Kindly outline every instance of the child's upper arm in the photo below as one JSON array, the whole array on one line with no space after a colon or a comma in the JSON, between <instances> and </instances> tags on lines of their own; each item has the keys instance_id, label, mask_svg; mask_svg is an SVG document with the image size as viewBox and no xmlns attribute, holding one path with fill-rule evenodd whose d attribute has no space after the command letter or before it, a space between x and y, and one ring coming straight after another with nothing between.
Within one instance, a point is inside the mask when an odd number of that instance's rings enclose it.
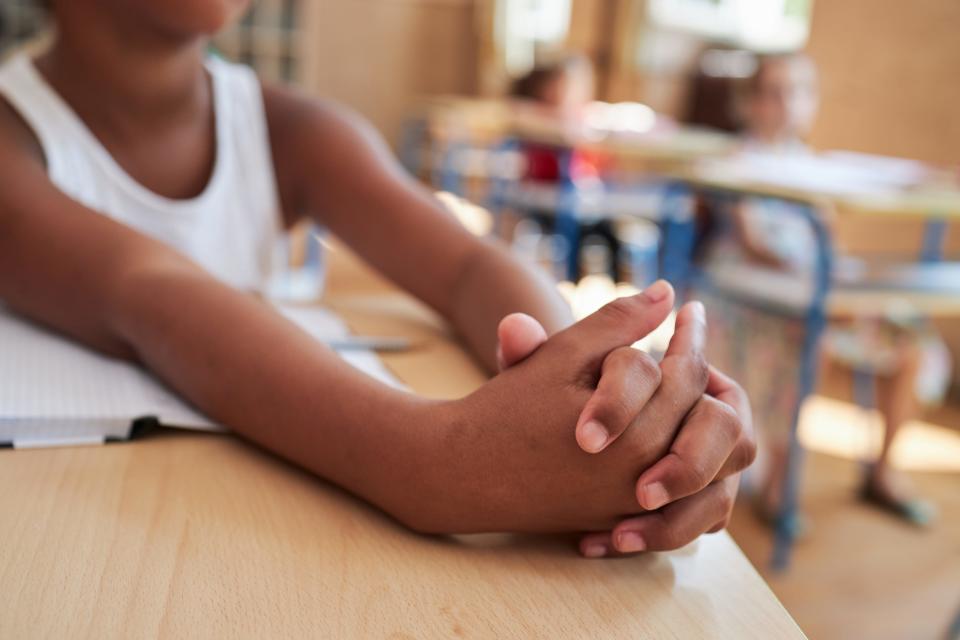
<instances>
[{"instance_id":1,"label":"child's upper arm","mask_svg":"<svg viewBox=\"0 0 960 640\"><path fill-rule=\"evenodd\" d=\"M119 356L130 356L130 351L112 331L110 312L116 308L115 292L122 279L135 270L184 263L172 250L76 202L57 188L47 176L42 153L32 135L6 105L0 102L0 300L19 312L72 336L94 348Z\"/></svg>"},{"instance_id":2,"label":"child's upper arm","mask_svg":"<svg viewBox=\"0 0 960 640\"><path fill-rule=\"evenodd\" d=\"M297 94L287 89L267 87L264 91L276 172L286 209L309 215L319 220L371 264L399 284L435 308L446 311L459 275L472 256L485 248L484 244L464 230L431 193L405 172L377 131L361 117L341 106Z\"/></svg>"}]
</instances>

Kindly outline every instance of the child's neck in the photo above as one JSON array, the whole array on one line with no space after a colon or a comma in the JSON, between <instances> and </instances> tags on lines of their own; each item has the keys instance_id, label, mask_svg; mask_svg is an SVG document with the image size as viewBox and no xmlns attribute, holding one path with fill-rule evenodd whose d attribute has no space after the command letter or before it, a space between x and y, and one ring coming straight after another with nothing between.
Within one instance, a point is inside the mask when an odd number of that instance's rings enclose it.
<instances>
[{"instance_id":1,"label":"child's neck","mask_svg":"<svg viewBox=\"0 0 960 640\"><path fill-rule=\"evenodd\" d=\"M186 41L174 41L154 35L125 31L112 25L101 25L108 28L97 28L98 23L87 21L78 30L60 28L57 37L50 49L37 60L38 67L55 88L78 110L103 114L112 123L123 128L160 127L195 110L208 108L211 100L209 85L203 66L204 39L196 38Z\"/></svg>"}]
</instances>

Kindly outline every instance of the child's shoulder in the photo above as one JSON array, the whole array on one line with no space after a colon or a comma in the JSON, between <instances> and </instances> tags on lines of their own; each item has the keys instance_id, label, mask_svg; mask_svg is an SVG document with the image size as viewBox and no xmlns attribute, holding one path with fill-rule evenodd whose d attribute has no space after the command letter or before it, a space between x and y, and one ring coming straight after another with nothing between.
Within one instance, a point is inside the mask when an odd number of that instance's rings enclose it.
<instances>
[{"instance_id":1,"label":"child's shoulder","mask_svg":"<svg viewBox=\"0 0 960 640\"><path fill-rule=\"evenodd\" d=\"M382 161L382 150L386 147L379 133L371 123L350 108L331 100L313 96L293 88L262 83L266 117L276 173L283 191L289 194L288 187L297 190L308 182L314 184L319 180L336 180L341 168L348 166L357 174L375 170Z\"/></svg>"},{"instance_id":2,"label":"child's shoulder","mask_svg":"<svg viewBox=\"0 0 960 640\"><path fill-rule=\"evenodd\" d=\"M372 125L357 112L344 105L332 100L311 95L301 90L285 86L262 82L265 109L271 135L288 136L295 140L303 140L304 136L322 135L326 137L337 132L341 134L365 134L373 129Z\"/></svg>"}]
</instances>

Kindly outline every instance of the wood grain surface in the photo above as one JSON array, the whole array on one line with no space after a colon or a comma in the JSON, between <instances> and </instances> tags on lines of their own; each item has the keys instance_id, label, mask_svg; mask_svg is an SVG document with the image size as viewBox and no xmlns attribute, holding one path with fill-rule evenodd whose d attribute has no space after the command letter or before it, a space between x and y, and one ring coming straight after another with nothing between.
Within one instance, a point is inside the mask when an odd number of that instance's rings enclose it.
<instances>
[{"instance_id":1,"label":"wood grain surface","mask_svg":"<svg viewBox=\"0 0 960 640\"><path fill-rule=\"evenodd\" d=\"M158 432L135 442L97 447L0 452L0 638L296 638L803 638L803 634L726 533L708 536L677 552L603 561L580 559L568 538L499 535L447 538L417 536L338 489L228 435L182 433ZM483 375L430 315L402 295L385 292L377 280L349 269L331 278L331 301L358 332L395 333L417 339L417 349L384 357L388 365L415 390L438 397L463 394L482 382Z\"/></svg>"}]
</instances>

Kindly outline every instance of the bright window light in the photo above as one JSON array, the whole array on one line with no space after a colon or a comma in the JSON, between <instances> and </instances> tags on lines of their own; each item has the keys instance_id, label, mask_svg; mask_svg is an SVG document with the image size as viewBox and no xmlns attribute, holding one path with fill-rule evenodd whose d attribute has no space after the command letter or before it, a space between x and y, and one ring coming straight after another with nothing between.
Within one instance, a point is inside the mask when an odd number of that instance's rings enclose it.
<instances>
[{"instance_id":1,"label":"bright window light","mask_svg":"<svg viewBox=\"0 0 960 640\"><path fill-rule=\"evenodd\" d=\"M807 41L812 0L649 0L649 18L654 25L666 29L694 33L708 39L763 52L794 50L802 48Z\"/></svg>"},{"instance_id":2,"label":"bright window light","mask_svg":"<svg viewBox=\"0 0 960 640\"><path fill-rule=\"evenodd\" d=\"M571 11L571 0L501 0L498 4L498 29L506 60L506 66L511 75L521 75L531 69L535 62L535 54L538 48L547 45L559 44L564 41L569 31Z\"/></svg>"}]
</instances>

